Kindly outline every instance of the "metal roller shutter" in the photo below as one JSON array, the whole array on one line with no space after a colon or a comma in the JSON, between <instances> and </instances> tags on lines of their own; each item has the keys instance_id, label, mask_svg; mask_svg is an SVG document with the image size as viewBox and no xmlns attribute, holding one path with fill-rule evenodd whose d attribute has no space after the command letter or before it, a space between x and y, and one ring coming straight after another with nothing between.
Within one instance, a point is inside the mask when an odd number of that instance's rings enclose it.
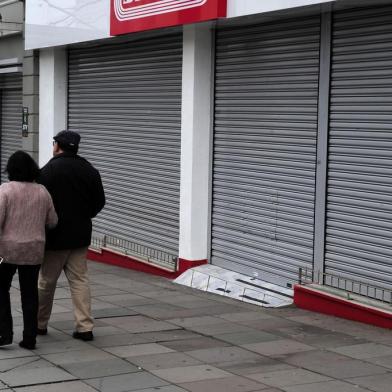
<instances>
[{"instance_id":1,"label":"metal roller shutter","mask_svg":"<svg viewBox=\"0 0 392 392\"><path fill-rule=\"evenodd\" d=\"M388 288L392 287L392 6L352 10L336 13L333 19L333 39L329 152L326 243L325 267L327 273Z\"/></svg>"},{"instance_id":2,"label":"metal roller shutter","mask_svg":"<svg viewBox=\"0 0 392 392\"><path fill-rule=\"evenodd\" d=\"M129 42L118 42L92 47L71 48L69 52L69 112L68 123L69 129L80 132L82 137L80 154L92 162L101 172L107 197L107 204L94 223L95 230L117 239L118 245L126 241L154 250L167 252L173 255L178 255L179 229L180 158L181 118L182 34L164 36Z\"/></svg>"},{"instance_id":3,"label":"metal roller shutter","mask_svg":"<svg viewBox=\"0 0 392 392\"><path fill-rule=\"evenodd\" d=\"M0 100L1 98L0 117L1 145L0 144L1 167L1 183L8 181L8 177L4 172L8 159L12 153L22 148L22 77L19 73L14 75L8 75L0 76Z\"/></svg>"},{"instance_id":4,"label":"metal roller shutter","mask_svg":"<svg viewBox=\"0 0 392 392\"><path fill-rule=\"evenodd\" d=\"M217 34L213 190L211 259L214 264L286 286L297 279L299 267L312 267L313 257L313 245L318 93L320 32L320 18L314 16L292 20L234 28L220 29Z\"/></svg>"}]
</instances>

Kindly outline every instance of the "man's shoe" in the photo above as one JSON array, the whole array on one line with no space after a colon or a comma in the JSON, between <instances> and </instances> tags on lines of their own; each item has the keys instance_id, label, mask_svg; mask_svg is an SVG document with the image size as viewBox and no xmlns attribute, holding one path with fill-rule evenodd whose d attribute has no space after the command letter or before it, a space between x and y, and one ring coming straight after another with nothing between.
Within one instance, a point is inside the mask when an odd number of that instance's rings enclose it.
<instances>
[{"instance_id":1,"label":"man's shoe","mask_svg":"<svg viewBox=\"0 0 392 392\"><path fill-rule=\"evenodd\" d=\"M75 331L72 336L74 337L72 338L78 339L84 341L92 341L94 338L92 331L82 332Z\"/></svg>"},{"instance_id":2,"label":"man's shoe","mask_svg":"<svg viewBox=\"0 0 392 392\"><path fill-rule=\"evenodd\" d=\"M37 335L43 335L41 336L46 335L47 335L48 331L47 328L42 328L44 329L37 328Z\"/></svg>"},{"instance_id":3,"label":"man's shoe","mask_svg":"<svg viewBox=\"0 0 392 392\"><path fill-rule=\"evenodd\" d=\"M34 350L36 348L36 344L35 341L23 340L19 342L19 346L26 349L30 350Z\"/></svg>"},{"instance_id":4,"label":"man's shoe","mask_svg":"<svg viewBox=\"0 0 392 392\"><path fill-rule=\"evenodd\" d=\"M0 346L3 346L12 344L13 339L11 338L13 337L7 336L0 336Z\"/></svg>"}]
</instances>

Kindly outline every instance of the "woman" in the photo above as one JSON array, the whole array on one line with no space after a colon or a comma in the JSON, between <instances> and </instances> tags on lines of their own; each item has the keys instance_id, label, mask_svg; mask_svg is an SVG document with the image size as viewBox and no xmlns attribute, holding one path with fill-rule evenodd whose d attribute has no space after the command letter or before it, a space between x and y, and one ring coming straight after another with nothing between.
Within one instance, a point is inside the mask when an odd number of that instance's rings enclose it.
<instances>
[{"instance_id":1,"label":"woman","mask_svg":"<svg viewBox=\"0 0 392 392\"><path fill-rule=\"evenodd\" d=\"M2 184L0 188L0 321L0 346L11 344L13 339L13 325L9 292L14 274L18 269L24 325L23 339L19 344L22 348L34 349L36 344L37 326L38 296L37 284L40 265L43 259L45 240L45 227L54 227L57 223L57 217L51 197L44 186L34 183L39 174L39 168L33 159L26 153L22 151L17 151L9 158L6 169L10 182Z\"/></svg>"}]
</instances>

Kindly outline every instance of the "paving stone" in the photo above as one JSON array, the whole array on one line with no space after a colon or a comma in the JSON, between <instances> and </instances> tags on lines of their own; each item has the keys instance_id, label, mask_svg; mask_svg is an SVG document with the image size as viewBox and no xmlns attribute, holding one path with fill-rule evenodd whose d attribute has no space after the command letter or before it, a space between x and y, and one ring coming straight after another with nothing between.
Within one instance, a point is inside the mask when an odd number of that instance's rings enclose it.
<instances>
[{"instance_id":1,"label":"paving stone","mask_svg":"<svg viewBox=\"0 0 392 392\"><path fill-rule=\"evenodd\" d=\"M346 334L334 333L326 333L328 334L315 335L291 336L301 342L319 348L332 348L351 345L364 343L368 342L364 339L362 339L355 336L350 336Z\"/></svg>"},{"instance_id":2,"label":"paving stone","mask_svg":"<svg viewBox=\"0 0 392 392\"><path fill-rule=\"evenodd\" d=\"M186 339L186 340L203 337L195 332L189 331L182 329L174 329L176 330L160 331L156 331L137 334L141 337L151 342L161 342L176 341L180 341Z\"/></svg>"},{"instance_id":3,"label":"paving stone","mask_svg":"<svg viewBox=\"0 0 392 392\"><path fill-rule=\"evenodd\" d=\"M113 326L104 326L102 327L96 327L93 332L94 334L94 338L96 338L102 336L112 336L122 334L124 334L125 331L117 327Z\"/></svg>"},{"instance_id":4,"label":"paving stone","mask_svg":"<svg viewBox=\"0 0 392 392\"><path fill-rule=\"evenodd\" d=\"M172 383L178 384L198 381L210 379L222 378L231 376L231 374L227 372L212 366L206 365L197 365L195 366L182 367L167 369L151 370L151 374L152 373L159 377Z\"/></svg>"},{"instance_id":5,"label":"paving stone","mask_svg":"<svg viewBox=\"0 0 392 392\"><path fill-rule=\"evenodd\" d=\"M21 367L27 364L39 361L41 357L35 356L32 356L28 357L15 358L5 359L1 359L0 362L0 372L4 372ZM0 350L0 354L1 356L1 352Z\"/></svg>"},{"instance_id":6,"label":"paving stone","mask_svg":"<svg viewBox=\"0 0 392 392\"><path fill-rule=\"evenodd\" d=\"M279 392L283 391L280 389L272 388L269 388L265 389L254 391L255 392Z\"/></svg>"},{"instance_id":7,"label":"paving stone","mask_svg":"<svg viewBox=\"0 0 392 392\"><path fill-rule=\"evenodd\" d=\"M338 330L337 324L338 318L336 317L314 312L309 312L304 315L294 315L286 318L293 321L299 323L318 326L327 330L332 331L343 332L340 330Z\"/></svg>"},{"instance_id":8,"label":"paving stone","mask_svg":"<svg viewBox=\"0 0 392 392\"><path fill-rule=\"evenodd\" d=\"M101 360L79 363L63 364L62 367L71 374L81 379L85 379L111 376L121 374L132 373L140 371L140 370L137 366L133 365L126 361L121 359L115 358L116 359Z\"/></svg>"},{"instance_id":9,"label":"paving stone","mask_svg":"<svg viewBox=\"0 0 392 392\"><path fill-rule=\"evenodd\" d=\"M158 387L143 389L133 391L135 392L177 392L187 392L186 390L177 386L173 385L168 385L164 386Z\"/></svg>"},{"instance_id":10,"label":"paving stone","mask_svg":"<svg viewBox=\"0 0 392 392\"><path fill-rule=\"evenodd\" d=\"M369 358L364 359L366 362L376 364L384 367L390 369L392 369L392 356L387 356L383 357L379 357Z\"/></svg>"},{"instance_id":11,"label":"paving stone","mask_svg":"<svg viewBox=\"0 0 392 392\"><path fill-rule=\"evenodd\" d=\"M179 327L162 321L157 321L151 318L143 316L124 316L126 317L106 318L101 320L104 324L109 325L113 325L133 333L149 332L156 331L170 330L179 329Z\"/></svg>"},{"instance_id":12,"label":"paving stone","mask_svg":"<svg viewBox=\"0 0 392 392\"><path fill-rule=\"evenodd\" d=\"M327 330L318 326L303 324L296 323L294 326L281 328L276 328L276 332L280 334L283 334L288 337L295 338L293 339L300 338L306 336L322 336L331 332Z\"/></svg>"},{"instance_id":13,"label":"paving stone","mask_svg":"<svg viewBox=\"0 0 392 392\"><path fill-rule=\"evenodd\" d=\"M256 331L243 332L227 334L217 335L216 336L217 339L237 345L241 345L268 341L279 340L281 339L281 337L267 332L255 330Z\"/></svg>"},{"instance_id":14,"label":"paving stone","mask_svg":"<svg viewBox=\"0 0 392 392\"><path fill-rule=\"evenodd\" d=\"M96 392L96 389L95 389L81 381L72 381L70 382L58 383L43 385L34 386L18 388L14 389L14 391L19 392Z\"/></svg>"},{"instance_id":15,"label":"paving stone","mask_svg":"<svg viewBox=\"0 0 392 392\"><path fill-rule=\"evenodd\" d=\"M211 364L219 362L235 361L258 360L261 356L259 355L239 347L219 347L209 349L195 350L186 352L186 354L208 364Z\"/></svg>"},{"instance_id":16,"label":"paving stone","mask_svg":"<svg viewBox=\"0 0 392 392\"><path fill-rule=\"evenodd\" d=\"M197 298L193 299L188 299L184 300L180 298L177 294L176 298L167 300L163 299L164 300L160 299L160 301L168 303L174 305L180 306L187 309L198 309L206 307L213 307L219 304L216 301Z\"/></svg>"},{"instance_id":17,"label":"paving stone","mask_svg":"<svg viewBox=\"0 0 392 392\"><path fill-rule=\"evenodd\" d=\"M371 391L380 392L390 392L392 389L392 373L388 373L381 376L374 375L370 376L362 377L351 378L346 381L356 384L362 387L370 389Z\"/></svg>"},{"instance_id":18,"label":"paving stone","mask_svg":"<svg viewBox=\"0 0 392 392\"><path fill-rule=\"evenodd\" d=\"M229 312L233 310L233 306L228 305L224 304L220 304L212 306L199 308L186 309L175 311L169 312L171 313L162 318L162 320L170 321L170 319L180 318L184 318L210 315L211 316L215 316ZM234 308L237 310L239 308Z\"/></svg>"},{"instance_id":19,"label":"paving stone","mask_svg":"<svg viewBox=\"0 0 392 392\"><path fill-rule=\"evenodd\" d=\"M165 318L166 320L172 314L176 314L177 312L185 309L183 307L171 304L161 303L155 303L151 304L147 304L130 307L136 313L157 319Z\"/></svg>"},{"instance_id":20,"label":"paving stone","mask_svg":"<svg viewBox=\"0 0 392 392\"><path fill-rule=\"evenodd\" d=\"M168 383L157 377L146 372L139 372L141 373L136 373L112 376L108 377L91 379L85 381L90 385L98 390L102 392L128 392L143 389L150 388L154 388L162 386L169 384Z\"/></svg>"},{"instance_id":21,"label":"paving stone","mask_svg":"<svg viewBox=\"0 0 392 392\"><path fill-rule=\"evenodd\" d=\"M104 314L106 312L110 309L117 309L118 307L118 305L113 304L94 298L92 298L91 302L91 306L92 312L94 315L97 314L99 315L102 310Z\"/></svg>"},{"instance_id":22,"label":"paving stone","mask_svg":"<svg viewBox=\"0 0 392 392\"><path fill-rule=\"evenodd\" d=\"M78 351L91 348L91 345L82 341L73 339L69 336L68 340L63 341L47 342L41 339L39 344L34 352L35 354L40 355L50 354L57 353L63 353L71 351Z\"/></svg>"},{"instance_id":23,"label":"paving stone","mask_svg":"<svg viewBox=\"0 0 392 392\"><path fill-rule=\"evenodd\" d=\"M36 360L25 363L13 368L8 370L9 371L13 371L13 370L17 371L21 371L31 369L47 368L54 367L55 365L49 362L44 359L39 358Z\"/></svg>"},{"instance_id":24,"label":"paving stone","mask_svg":"<svg viewBox=\"0 0 392 392\"><path fill-rule=\"evenodd\" d=\"M30 369L14 370L10 371L0 374L0 380L6 384L11 387L32 385L46 383L51 383L55 382L71 380L75 379L75 377L67 372L61 369L54 367L49 367L47 368L40 368Z\"/></svg>"},{"instance_id":25,"label":"paving stone","mask_svg":"<svg viewBox=\"0 0 392 392\"><path fill-rule=\"evenodd\" d=\"M386 373L389 370L383 367L374 365L358 360L349 360L345 361L341 361L329 363L309 364L303 367L316 372L332 377L336 379L346 379L346 378L380 374Z\"/></svg>"},{"instance_id":26,"label":"paving stone","mask_svg":"<svg viewBox=\"0 0 392 392\"><path fill-rule=\"evenodd\" d=\"M95 319L95 320L99 319L116 317L123 316L132 316L137 314L137 313L128 309L120 307L114 307L110 308L104 308L95 310L92 312Z\"/></svg>"},{"instance_id":27,"label":"paving stone","mask_svg":"<svg viewBox=\"0 0 392 392\"><path fill-rule=\"evenodd\" d=\"M98 298L106 302L119 306L132 307L130 306L142 305L153 304L157 301L151 298L142 297L139 295L128 293L121 293L123 294L105 295L99 296Z\"/></svg>"},{"instance_id":28,"label":"paving stone","mask_svg":"<svg viewBox=\"0 0 392 392\"><path fill-rule=\"evenodd\" d=\"M70 337L69 334L66 333L62 331L57 330L51 327L48 327L48 334L43 336L37 336L37 347L39 348L40 345L45 343L52 342L65 341L65 340L69 341Z\"/></svg>"},{"instance_id":29,"label":"paving stone","mask_svg":"<svg viewBox=\"0 0 392 392\"><path fill-rule=\"evenodd\" d=\"M100 299L106 302L111 302L109 299L110 297L120 295L128 295L125 291L116 289L114 288L107 288L106 286L102 285L90 285L91 294L92 296Z\"/></svg>"},{"instance_id":30,"label":"paving stone","mask_svg":"<svg viewBox=\"0 0 392 392\"><path fill-rule=\"evenodd\" d=\"M127 358L127 360L136 365L146 370L165 369L169 368L182 367L203 364L200 361L190 356L183 353L175 352L170 353L146 355Z\"/></svg>"},{"instance_id":31,"label":"paving stone","mask_svg":"<svg viewBox=\"0 0 392 392\"><path fill-rule=\"evenodd\" d=\"M21 348L18 345L14 344L13 345L5 346L0 347L0 359L9 359L18 358L31 357L36 355L32 352L32 351Z\"/></svg>"},{"instance_id":32,"label":"paving stone","mask_svg":"<svg viewBox=\"0 0 392 392\"><path fill-rule=\"evenodd\" d=\"M330 380L330 378L304 369L300 369L295 369L281 370L273 372L259 374L255 374L247 375L249 378L270 386L279 388L287 386L320 382L326 381Z\"/></svg>"},{"instance_id":33,"label":"paving stone","mask_svg":"<svg viewBox=\"0 0 392 392\"><path fill-rule=\"evenodd\" d=\"M137 344L146 343L150 340L145 339L139 334L123 333L126 331L122 331L122 334L103 336L95 336L94 340L90 344L96 347L104 348L105 347L111 347L123 345ZM113 327L108 327L111 328Z\"/></svg>"},{"instance_id":34,"label":"paving stone","mask_svg":"<svg viewBox=\"0 0 392 392\"><path fill-rule=\"evenodd\" d=\"M361 344L341 347L332 349L330 350L350 357L358 359L364 359L368 358L381 357L385 356L392 355L392 347L384 345L373 343L367 343Z\"/></svg>"},{"instance_id":35,"label":"paving stone","mask_svg":"<svg viewBox=\"0 0 392 392\"><path fill-rule=\"evenodd\" d=\"M51 318L50 322L50 326L56 329L61 330L72 330L74 327L75 323L73 319L73 315L72 314L72 319L69 315L64 321L64 319L60 319L61 316L66 316L67 314L68 313L63 313L60 315L53 315Z\"/></svg>"},{"instance_id":36,"label":"paving stone","mask_svg":"<svg viewBox=\"0 0 392 392\"><path fill-rule=\"evenodd\" d=\"M198 333L210 336L215 336L227 333L248 332L252 332L256 330L243 325L223 321L218 324L215 324L196 326L189 327L187 328Z\"/></svg>"},{"instance_id":37,"label":"paving stone","mask_svg":"<svg viewBox=\"0 0 392 392\"><path fill-rule=\"evenodd\" d=\"M260 320L264 319L273 318L273 316L265 311L261 309L260 310L249 312L250 311L246 312L245 311L241 312L230 313L220 314L218 317L228 321L234 322L241 321L249 321Z\"/></svg>"},{"instance_id":38,"label":"paving stone","mask_svg":"<svg viewBox=\"0 0 392 392\"><path fill-rule=\"evenodd\" d=\"M351 384L346 382L338 381L330 381L326 382L316 383L282 387L282 390L289 392L348 392L369 392L369 390L361 388L356 385Z\"/></svg>"},{"instance_id":39,"label":"paving stone","mask_svg":"<svg viewBox=\"0 0 392 392\"><path fill-rule=\"evenodd\" d=\"M309 365L321 365L333 363L338 363L341 361L346 361L351 358L331 351L317 349L317 350L301 352L297 353L290 353L286 355L279 356L279 359L285 362L295 366L302 367L306 367Z\"/></svg>"},{"instance_id":40,"label":"paving stone","mask_svg":"<svg viewBox=\"0 0 392 392\"><path fill-rule=\"evenodd\" d=\"M171 349L182 352L189 351L196 349L223 347L231 346L228 343L220 341L220 340L208 337L204 337L200 336L200 337L192 339L180 340L165 342L161 342L162 345Z\"/></svg>"},{"instance_id":41,"label":"paving stone","mask_svg":"<svg viewBox=\"0 0 392 392\"><path fill-rule=\"evenodd\" d=\"M313 346L309 346L295 341L293 340L283 339L269 342L265 342L249 344L241 345L246 349L268 356L277 356L292 353L314 350Z\"/></svg>"},{"instance_id":42,"label":"paving stone","mask_svg":"<svg viewBox=\"0 0 392 392\"><path fill-rule=\"evenodd\" d=\"M168 299L178 297L178 295L177 286L169 288L159 288L152 286L150 286L150 291L147 291L143 292L143 297L152 298L156 300L162 301L164 299ZM182 292L182 296L186 296L186 294ZM185 290L188 291L190 290Z\"/></svg>"},{"instance_id":43,"label":"paving stone","mask_svg":"<svg viewBox=\"0 0 392 392\"><path fill-rule=\"evenodd\" d=\"M89 348L81 350L77 350L60 353L50 354L46 354L41 356L52 363L57 365L61 365L75 363L89 362L95 360L106 360L115 359L114 356L106 352L90 346Z\"/></svg>"},{"instance_id":44,"label":"paving stone","mask_svg":"<svg viewBox=\"0 0 392 392\"><path fill-rule=\"evenodd\" d=\"M202 390L206 392L248 390L254 392L335 392L390 391L392 362L392 334L387 330L290 307L282 309L266 309L176 285L165 279L115 267L91 263L94 312L100 319L96 320L95 340L87 343L73 339L70 335L75 325L68 285L65 276L60 277L58 296L47 336L39 336L37 350L32 351L20 349L16 344L0 349L0 376L14 369L25 376L35 371L34 380L41 376L43 384L13 387L12 390L23 392L91 392L101 388L106 391L177 392ZM15 342L19 341L23 327L20 305L20 294L16 284L11 290L15 319ZM54 375L49 370L60 371L86 381L51 381ZM270 379L273 375L278 383L307 383L277 387L267 386L259 379ZM313 382L313 377L333 377L335 380ZM0 391L8 391L9 387L0 382ZM46 356L62 365L55 365L45 360ZM137 307L144 315L135 314ZM97 386L86 385L87 380Z\"/></svg>"},{"instance_id":45,"label":"paving stone","mask_svg":"<svg viewBox=\"0 0 392 392\"><path fill-rule=\"evenodd\" d=\"M282 328L291 328L296 327L300 324L292 320L276 317L271 316L270 318L259 320L254 320L246 321L248 320L238 321L239 323L258 330L263 330L268 332L274 332Z\"/></svg>"},{"instance_id":46,"label":"paving stone","mask_svg":"<svg viewBox=\"0 0 392 392\"><path fill-rule=\"evenodd\" d=\"M208 391L221 392L248 392L258 390L262 388L266 388L266 385L242 377L236 376L231 376L233 377L228 377L210 380L205 380L189 383L179 384L188 391L193 392L204 392Z\"/></svg>"},{"instance_id":47,"label":"paving stone","mask_svg":"<svg viewBox=\"0 0 392 392\"><path fill-rule=\"evenodd\" d=\"M130 345L124 346L120 346L109 348L105 348L105 350L113 354L122 358L127 358L137 356L155 354L159 354L173 352L173 350L156 343L148 343L144 344Z\"/></svg>"},{"instance_id":48,"label":"paving stone","mask_svg":"<svg viewBox=\"0 0 392 392\"><path fill-rule=\"evenodd\" d=\"M217 367L237 375L241 375L245 376L256 373L264 373L276 371L281 370L292 369L296 368L290 365L289 365L268 357L262 357L255 361L241 361L223 362L219 362L214 365Z\"/></svg>"},{"instance_id":49,"label":"paving stone","mask_svg":"<svg viewBox=\"0 0 392 392\"><path fill-rule=\"evenodd\" d=\"M222 323L222 319L221 321L218 317L206 316L200 316L198 317L193 317L183 318L171 319L167 321L171 323L182 327L188 327L199 326L219 324Z\"/></svg>"}]
</instances>

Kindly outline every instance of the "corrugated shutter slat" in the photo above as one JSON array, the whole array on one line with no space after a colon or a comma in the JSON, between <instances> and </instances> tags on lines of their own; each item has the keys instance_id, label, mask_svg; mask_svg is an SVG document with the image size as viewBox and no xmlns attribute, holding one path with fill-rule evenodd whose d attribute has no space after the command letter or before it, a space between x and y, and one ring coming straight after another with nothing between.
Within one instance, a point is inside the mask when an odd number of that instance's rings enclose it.
<instances>
[{"instance_id":1,"label":"corrugated shutter slat","mask_svg":"<svg viewBox=\"0 0 392 392\"><path fill-rule=\"evenodd\" d=\"M347 278L385 287L390 289L392 284L392 112L392 6L386 6L344 11L335 13L333 19L333 42L331 88L331 109L330 123L326 247L325 262L326 272Z\"/></svg>"},{"instance_id":2,"label":"corrugated shutter slat","mask_svg":"<svg viewBox=\"0 0 392 392\"><path fill-rule=\"evenodd\" d=\"M0 151L1 161L1 182L5 182L8 181L7 173L4 172L8 159L12 153L22 148L22 82L22 78L21 74L0 75L0 102L1 106L0 119L1 143Z\"/></svg>"},{"instance_id":3,"label":"corrugated shutter slat","mask_svg":"<svg viewBox=\"0 0 392 392\"><path fill-rule=\"evenodd\" d=\"M256 271L262 279L285 285L297 278L299 267L312 267L313 257L313 241L318 100L320 20L317 16L274 23L264 23L252 26L219 29L217 34L213 190L211 259L214 264L251 275Z\"/></svg>"},{"instance_id":4,"label":"corrugated shutter slat","mask_svg":"<svg viewBox=\"0 0 392 392\"><path fill-rule=\"evenodd\" d=\"M71 48L69 52L69 128L82 134L81 153L101 171L107 197L107 205L94 222L95 230L119 239L133 242L174 255L178 255L179 221L180 160L182 41L181 33L167 36L151 38L140 41L112 43L98 46Z\"/></svg>"}]
</instances>

